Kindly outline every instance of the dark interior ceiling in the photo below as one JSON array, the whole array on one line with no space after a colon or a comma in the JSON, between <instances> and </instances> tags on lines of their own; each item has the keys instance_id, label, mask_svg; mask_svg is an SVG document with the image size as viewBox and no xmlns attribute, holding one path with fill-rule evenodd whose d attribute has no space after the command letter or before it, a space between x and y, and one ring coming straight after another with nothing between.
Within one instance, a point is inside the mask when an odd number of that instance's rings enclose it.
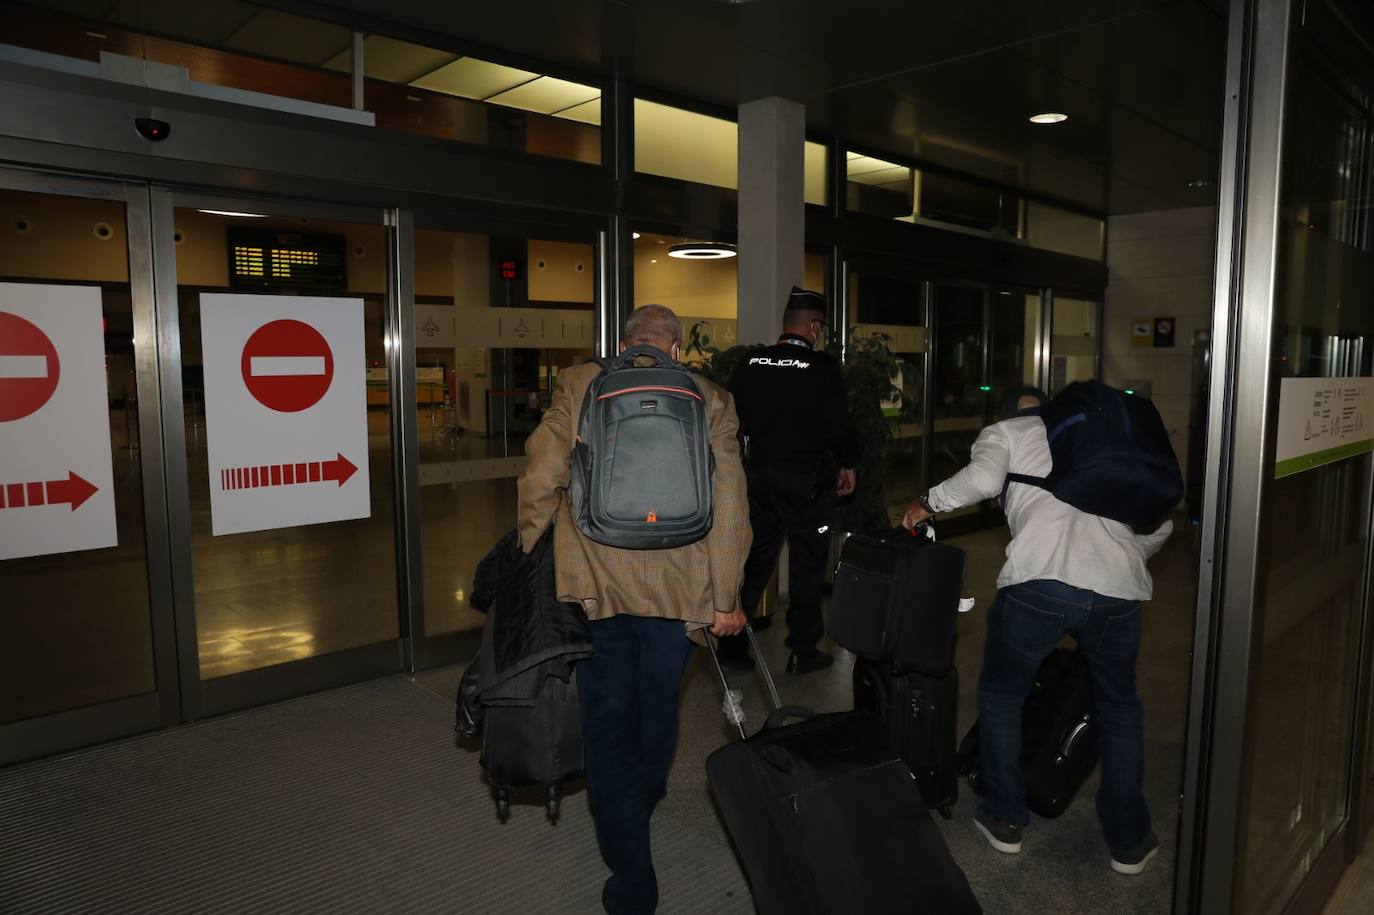
<instances>
[{"instance_id":1,"label":"dark interior ceiling","mask_svg":"<svg viewBox=\"0 0 1374 915\"><path fill-rule=\"evenodd\" d=\"M1119 213L1199 205L1214 202L1224 76L1226 0L965 0L948 4L910 0L576 0L515 0L478 4L419 0L322 0L314 4L449 36L478 45L631 82L661 92L730 107L772 93L804 101L810 128L837 135L866 152L919 159L1098 210ZM1029 114L1062 110L1070 120L1055 126L1031 125ZM305 9L308 4L286 0L278 5Z\"/></svg>"}]
</instances>

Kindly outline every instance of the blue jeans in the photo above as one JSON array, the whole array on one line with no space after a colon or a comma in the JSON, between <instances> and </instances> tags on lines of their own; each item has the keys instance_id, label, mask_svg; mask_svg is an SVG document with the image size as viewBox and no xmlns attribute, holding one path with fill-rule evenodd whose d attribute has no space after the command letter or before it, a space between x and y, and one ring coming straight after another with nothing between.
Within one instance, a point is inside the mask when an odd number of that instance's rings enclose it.
<instances>
[{"instance_id":1,"label":"blue jeans","mask_svg":"<svg viewBox=\"0 0 1374 915\"><path fill-rule=\"evenodd\" d=\"M1022 708L1042 662L1066 633L1074 636L1087 659L1092 673L1101 737L1101 782L1097 800L1098 816L1107 845L1113 853L1123 854L1137 847L1150 830L1150 815L1143 796L1144 736L1143 707L1136 690L1135 671L1141 633L1140 602L1102 596L1055 581L1039 580L1001 589L989 611L987 640L979 688L981 762L987 790L984 809L998 820L1020 826L1028 825L1025 785L1020 766Z\"/></svg>"},{"instance_id":2,"label":"blue jeans","mask_svg":"<svg viewBox=\"0 0 1374 915\"><path fill-rule=\"evenodd\" d=\"M612 874L606 885L607 896L615 912L636 915L655 912L659 893L651 858L649 820L658 801L666 794L667 777L677 741L680 688L692 647L681 621L621 615L588 624L594 653L575 667L582 724L589 804L602 857Z\"/></svg>"}]
</instances>

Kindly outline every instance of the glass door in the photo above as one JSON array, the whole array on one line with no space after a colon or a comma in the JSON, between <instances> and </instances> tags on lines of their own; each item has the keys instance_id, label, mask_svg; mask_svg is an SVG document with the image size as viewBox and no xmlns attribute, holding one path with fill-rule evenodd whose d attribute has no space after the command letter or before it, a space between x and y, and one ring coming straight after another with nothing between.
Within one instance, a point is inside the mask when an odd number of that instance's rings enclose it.
<instances>
[{"instance_id":1,"label":"glass door","mask_svg":"<svg viewBox=\"0 0 1374 915\"><path fill-rule=\"evenodd\" d=\"M185 455L169 475L172 523L186 535L173 542L184 714L188 718L398 670L402 667L393 442L395 390L388 355L394 339L391 236L381 212L154 190L153 207L159 298L165 358L162 370L168 447Z\"/></svg>"},{"instance_id":2,"label":"glass door","mask_svg":"<svg viewBox=\"0 0 1374 915\"><path fill-rule=\"evenodd\" d=\"M988 383L990 305L988 286L954 281L940 281L933 284L933 430L929 461L931 486L947 479L969 463L973 443L981 430L991 419L992 388ZM970 507L941 515L946 520L981 512L981 507Z\"/></svg>"},{"instance_id":3,"label":"glass door","mask_svg":"<svg viewBox=\"0 0 1374 915\"><path fill-rule=\"evenodd\" d=\"M163 490L147 190L138 186L72 180L0 169L0 765L154 727L176 719L176 672Z\"/></svg>"},{"instance_id":4,"label":"glass door","mask_svg":"<svg viewBox=\"0 0 1374 915\"><path fill-rule=\"evenodd\" d=\"M1101 301L1094 299L1062 295L1056 291L1052 298L1052 335L1050 341L1049 393L1052 397L1070 383L1099 377Z\"/></svg>"},{"instance_id":5,"label":"glass door","mask_svg":"<svg viewBox=\"0 0 1374 915\"><path fill-rule=\"evenodd\" d=\"M471 657L471 637L485 618L468 604L474 571L481 559L516 522L516 480L524 465L524 445L549 407L560 371L593 358L596 338L596 234L590 230L546 228L496 231L460 228L441 214L420 215L415 232L415 362L417 375L418 483L423 604L417 628L425 665Z\"/></svg>"},{"instance_id":6,"label":"glass door","mask_svg":"<svg viewBox=\"0 0 1374 915\"><path fill-rule=\"evenodd\" d=\"M905 506L929 486L924 454L927 431L927 308L925 284L917 277L881 267L854 263L846 272L845 304L848 327L847 346L854 347L864 337L882 335L897 359L898 371L892 385L901 393L882 405L885 413L893 421L892 438L883 461L870 472L880 474L884 482L883 503L889 518L899 518Z\"/></svg>"}]
</instances>

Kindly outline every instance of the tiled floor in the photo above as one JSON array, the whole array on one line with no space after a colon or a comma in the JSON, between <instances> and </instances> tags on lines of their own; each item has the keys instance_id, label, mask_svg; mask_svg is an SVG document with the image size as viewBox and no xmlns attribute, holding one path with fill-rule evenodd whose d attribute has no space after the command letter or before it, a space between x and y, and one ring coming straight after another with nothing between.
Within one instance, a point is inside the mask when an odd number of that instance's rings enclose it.
<instances>
[{"instance_id":1,"label":"tiled floor","mask_svg":"<svg viewBox=\"0 0 1374 915\"><path fill-rule=\"evenodd\" d=\"M993 852L970 826L976 800L964 789L952 821L940 823L947 840L989 915L1056 912L1066 915L1109 912L1122 915L1168 912L1171 892L1192 621L1194 577L1191 531L1185 524L1152 566L1156 579L1156 600L1148 605L1138 676L1147 714L1147 795L1164 851L1142 877L1128 878L1111 873L1093 809L1094 775L1066 814L1055 821L1036 820L1027 832L1025 851L1015 859ZM704 761L710 752L735 736L725 725L720 711L720 688L705 652L696 653L684 687L680 744L660 814L667 824L681 824L723 845L728 844L706 787ZM977 600L975 609L959 619L958 667L961 673L959 729L961 733L976 717L976 681L981 659L983 614L995 591L995 580L1007 539L1003 530L991 530L953 540L969 554L965 592ZM824 711L852 708L852 657L843 652L832 669L797 679L781 673L786 656L781 623L759 635L784 701ZM731 684L745 691L749 727L757 727L766 713L766 697L756 676L732 673ZM454 667L419 674L416 681L451 699L462 669Z\"/></svg>"}]
</instances>

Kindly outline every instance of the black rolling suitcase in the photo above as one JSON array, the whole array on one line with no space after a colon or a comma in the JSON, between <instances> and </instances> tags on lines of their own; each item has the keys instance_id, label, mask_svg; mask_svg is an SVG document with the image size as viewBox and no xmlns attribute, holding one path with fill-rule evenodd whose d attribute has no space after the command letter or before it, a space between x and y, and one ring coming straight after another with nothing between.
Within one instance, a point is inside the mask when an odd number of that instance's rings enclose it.
<instances>
[{"instance_id":1,"label":"black rolling suitcase","mask_svg":"<svg viewBox=\"0 0 1374 915\"><path fill-rule=\"evenodd\" d=\"M960 765L957 751L958 671L950 666L942 676L932 676L915 671L900 672L894 664L873 662L858 658L853 673L854 708L880 717L886 727L891 743L913 774L922 797L929 808L938 809L947 819L957 799Z\"/></svg>"},{"instance_id":2,"label":"black rolling suitcase","mask_svg":"<svg viewBox=\"0 0 1374 915\"><path fill-rule=\"evenodd\" d=\"M756 908L761 915L910 915L914 913L953 915L982 912L963 873L951 857L908 769L889 745L885 725L875 716L853 711L818 715L801 708L783 707L776 710L757 734L714 751L707 759L707 778L749 883ZM776 693L757 646L753 652L777 706Z\"/></svg>"},{"instance_id":3,"label":"black rolling suitcase","mask_svg":"<svg viewBox=\"0 0 1374 915\"><path fill-rule=\"evenodd\" d=\"M896 661L904 667L940 677L952 666L958 608L963 585L965 558L962 550L900 529L880 534L856 534L845 540L835 572L828 626L829 635L838 644L871 661Z\"/></svg>"},{"instance_id":4,"label":"black rolling suitcase","mask_svg":"<svg viewBox=\"0 0 1374 915\"><path fill-rule=\"evenodd\" d=\"M1031 811L1044 818L1056 818L1064 812L1096 765L1099 757L1099 725L1093 697L1091 671L1081 651L1058 648L1043 663L1023 710L1021 763L1027 791L1027 804ZM959 746L959 756L970 787L979 795L986 791L981 779L979 727L976 722Z\"/></svg>"},{"instance_id":5,"label":"black rolling suitcase","mask_svg":"<svg viewBox=\"0 0 1374 915\"><path fill-rule=\"evenodd\" d=\"M485 706L480 723L482 742L479 762L496 791L497 814L504 820L509 814L512 789L542 788L545 793L546 811L552 820L559 815L562 783L584 775L583 743L575 676L566 681L550 675L545 681L532 706L496 705Z\"/></svg>"}]
</instances>

